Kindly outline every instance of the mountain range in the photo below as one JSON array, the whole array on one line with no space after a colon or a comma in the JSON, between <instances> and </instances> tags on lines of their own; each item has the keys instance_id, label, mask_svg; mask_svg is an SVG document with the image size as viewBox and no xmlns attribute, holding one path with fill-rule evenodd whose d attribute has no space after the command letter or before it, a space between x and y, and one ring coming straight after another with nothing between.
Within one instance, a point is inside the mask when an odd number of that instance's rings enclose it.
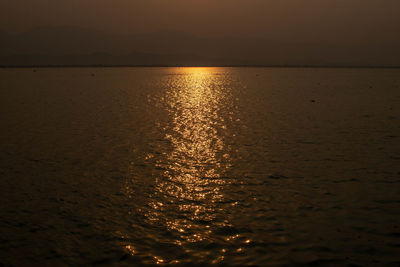
<instances>
[{"instance_id":1,"label":"mountain range","mask_svg":"<svg viewBox=\"0 0 400 267\"><path fill-rule=\"evenodd\" d=\"M142 34L121 34L109 33L96 30L64 26L66 27L41 27L17 34L0 31L0 66L81 65L184 65L188 66L205 65L249 65L318 66L400 66L400 44L390 43L381 43L372 41L368 43L351 43L339 45L332 41L310 42L283 41L252 37L204 37L176 31L161 31Z\"/></svg>"}]
</instances>

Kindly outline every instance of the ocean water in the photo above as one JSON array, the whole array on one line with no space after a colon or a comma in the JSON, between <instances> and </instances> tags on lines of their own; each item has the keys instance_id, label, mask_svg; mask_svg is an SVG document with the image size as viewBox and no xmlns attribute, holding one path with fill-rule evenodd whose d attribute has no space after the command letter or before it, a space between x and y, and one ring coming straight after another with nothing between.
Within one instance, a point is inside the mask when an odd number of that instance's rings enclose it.
<instances>
[{"instance_id":1,"label":"ocean water","mask_svg":"<svg viewBox=\"0 0 400 267\"><path fill-rule=\"evenodd\" d=\"M400 262L400 69L224 68L41 68L37 69L0 69L0 266L48 266L109 265L113 266L211 264L231 266L334 265L376 265L398 266Z\"/></svg>"}]
</instances>

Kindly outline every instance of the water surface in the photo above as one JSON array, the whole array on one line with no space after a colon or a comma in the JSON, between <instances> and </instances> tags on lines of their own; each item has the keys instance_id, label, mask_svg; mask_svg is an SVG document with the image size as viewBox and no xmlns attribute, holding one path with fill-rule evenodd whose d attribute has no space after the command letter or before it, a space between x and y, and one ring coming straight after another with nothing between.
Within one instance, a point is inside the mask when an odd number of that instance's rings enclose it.
<instances>
[{"instance_id":1,"label":"water surface","mask_svg":"<svg viewBox=\"0 0 400 267\"><path fill-rule=\"evenodd\" d=\"M99 264L111 265L198 264L255 265L399 265L400 240L400 69L172 68L70 68L66 69L0 69L0 186L1 190L0 235L0 263L7 265L76 265Z\"/></svg>"}]
</instances>

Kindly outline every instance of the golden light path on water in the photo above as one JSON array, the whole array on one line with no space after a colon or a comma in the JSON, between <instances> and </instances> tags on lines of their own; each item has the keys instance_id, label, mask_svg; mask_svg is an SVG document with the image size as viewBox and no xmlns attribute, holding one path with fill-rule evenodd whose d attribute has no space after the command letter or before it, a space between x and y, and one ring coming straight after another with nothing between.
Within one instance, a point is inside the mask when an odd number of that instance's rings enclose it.
<instances>
[{"instance_id":1,"label":"golden light path on water","mask_svg":"<svg viewBox=\"0 0 400 267\"><path fill-rule=\"evenodd\" d=\"M161 170L161 174L156 179L155 190L148 204L151 208L147 210L145 216L150 223L156 225L162 224L170 233L174 233L176 237L174 241L175 245L185 248L185 253L197 254L195 243L206 242L213 238L213 227L218 226L223 227L230 224L225 218L221 218L223 213L220 203L224 201L223 188L228 182L224 175L231 166L230 159L230 146L225 143L227 132L227 120L232 120L233 108L232 93L229 84L223 74L219 75L211 68L182 68L176 70L166 81L163 99L166 110L170 119L170 123L161 128L165 134L164 139L172 148L156 160L156 169ZM154 257L157 264L165 261L160 257ZM216 261L223 260L223 249L220 256ZM153 158L154 154L148 154L147 158ZM237 235L228 238L235 239Z\"/></svg>"}]
</instances>

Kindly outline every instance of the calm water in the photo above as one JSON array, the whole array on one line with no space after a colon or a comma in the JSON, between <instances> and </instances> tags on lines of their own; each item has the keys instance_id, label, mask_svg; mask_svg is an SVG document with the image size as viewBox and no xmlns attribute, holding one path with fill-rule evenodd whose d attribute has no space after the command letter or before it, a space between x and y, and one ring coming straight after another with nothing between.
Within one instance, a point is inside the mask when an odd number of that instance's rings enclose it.
<instances>
[{"instance_id":1,"label":"calm water","mask_svg":"<svg viewBox=\"0 0 400 267\"><path fill-rule=\"evenodd\" d=\"M97 264L114 265L174 264L279 265L315 264L320 265L400 265L400 70L380 69L190 68L72 68L63 69L0 69L0 204L0 263L7 265L45 265L52 266Z\"/></svg>"}]
</instances>

